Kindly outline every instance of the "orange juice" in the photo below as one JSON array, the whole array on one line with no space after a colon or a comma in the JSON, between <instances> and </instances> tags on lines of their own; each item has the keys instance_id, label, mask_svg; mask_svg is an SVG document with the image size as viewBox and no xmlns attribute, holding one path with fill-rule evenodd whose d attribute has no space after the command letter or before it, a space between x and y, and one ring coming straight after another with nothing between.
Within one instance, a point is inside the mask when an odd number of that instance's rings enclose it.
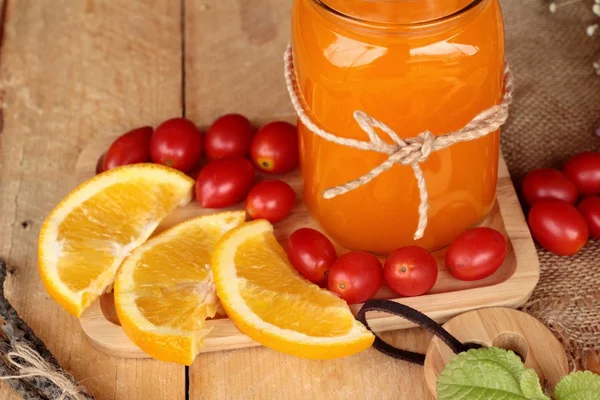
<instances>
[{"instance_id":1,"label":"orange juice","mask_svg":"<svg viewBox=\"0 0 600 400\"><path fill-rule=\"evenodd\" d=\"M298 88L309 116L318 126L340 137L369 141L368 137L353 118L354 111L359 110L388 125L404 140L427 130L436 135L446 134L463 127L480 112L501 102L503 93L504 37L501 10L497 0L370 0L295 0L292 19L294 64ZM387 155L331 143L319 137L300 124L301 160L305 201L311 213L334 240L345 247L385 254L403 246L415 244L433 250L447 245L458 235L484 218L494 204L499 152L499 131L433 153L421 164L429 196L428 226L423 237L415 242L413 236L418 222L419 192L411 166L397 165L361 187L332 199L324 199L323 191L364 175L387 159ZM384 133L381 138L392 143Z\"/></svg>"}]
</instances>

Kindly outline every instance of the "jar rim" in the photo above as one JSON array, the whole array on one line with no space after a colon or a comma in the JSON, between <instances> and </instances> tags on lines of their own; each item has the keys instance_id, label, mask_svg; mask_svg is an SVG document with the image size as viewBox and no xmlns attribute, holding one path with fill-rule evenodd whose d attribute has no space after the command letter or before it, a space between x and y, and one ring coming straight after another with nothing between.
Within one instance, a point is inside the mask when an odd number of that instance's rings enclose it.
<instances>
[{"instance_id":1,"label":"jar rim","mask_svg":"<svg viewBox=\"0 0 600 400\"><path fill-rule=\"evenodd\" d=\"M435 25L449 21L459 17L478 6L487 0L472 0L465 6L457 10L443 16L421 21L406 23L385 22L377 21L373 21L357 17L340 11L330 6L323 0L311 0L313 4L319 7L324 11L330 14L343 19L349 22L357 23L363 25L367 25L376 26L382 28L420 28Z\"/></svg>"}]
</instances>

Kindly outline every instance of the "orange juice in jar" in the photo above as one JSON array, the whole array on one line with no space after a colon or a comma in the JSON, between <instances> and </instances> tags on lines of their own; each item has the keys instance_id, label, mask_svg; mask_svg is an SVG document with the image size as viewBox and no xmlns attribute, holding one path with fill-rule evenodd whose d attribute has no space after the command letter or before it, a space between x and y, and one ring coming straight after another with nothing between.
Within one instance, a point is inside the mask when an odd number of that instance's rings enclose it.
<instances>
[{"instance_id":1,"label":"orange juice in jar","mask_svg":"<svg viewBox=\"0 0 600 400\"><path fill-rule=\"evenodd\" d=\"M361 111L388 126L402 139L414 138L427 130L437 137L465 127L478 113L502 102L504 86L504 37L502 17L498 0L295 0L292 19L293 35L293 62L297 92L306 113L317 126L338 137L369 142L369 137L354 118L355 111ZM415 244L431 250L445 246L461 233L481 221L491 209L495 200L499 147L499 130L431 153L420 164L428 195L428 224L422 238L415 240L413 236L419 219L420 193L412 166L396 164L370 181L334 198L324 198L323 191L360 177L385 162L389 155L330 142L317 135L299 122L304 199L311 213L331 237L344 247L385 254L403 246ZM394 144L387 134L379 134L386 143Z\"/></svg>"}]
</instances>

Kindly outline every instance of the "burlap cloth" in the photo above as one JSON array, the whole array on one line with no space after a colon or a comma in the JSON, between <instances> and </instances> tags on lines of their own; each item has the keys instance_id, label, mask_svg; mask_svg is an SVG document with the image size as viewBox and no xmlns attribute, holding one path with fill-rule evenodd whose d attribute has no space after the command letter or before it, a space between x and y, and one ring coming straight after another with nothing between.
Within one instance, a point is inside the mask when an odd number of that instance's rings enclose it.
<instances>
[{"instance_id":1,"label":"burlap cloth","mask_svg":"<svg viewBox=\"0 0 600 400\"><path fill-rule=\"evenodd\" d=\"M555 16L548 12L548 2L539 0L501 0L506 27L507 56L516 79L516 89L510 117L502 133L502 149L515 184L519 188L525 173L532 169L543 167L560 167L569 156L585 150L600 150L600 139L593 133L600 123L600 78L591 65L600 56L600 36L591 38L585 34L585 26L594 20L590 1L562 8ZM541 320L561 339L573 363L585 366L587 355L600 356L600 240L591 240L578 255L571 257L556 256L538 247L541 269L540 281L524 310Z\"/></svg>"}]
</instances>

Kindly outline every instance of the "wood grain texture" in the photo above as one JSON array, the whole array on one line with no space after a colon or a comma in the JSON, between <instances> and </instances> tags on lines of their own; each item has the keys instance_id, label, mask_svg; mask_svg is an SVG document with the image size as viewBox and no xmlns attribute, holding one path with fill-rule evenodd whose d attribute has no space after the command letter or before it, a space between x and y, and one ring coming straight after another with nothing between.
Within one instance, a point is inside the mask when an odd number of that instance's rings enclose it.
<instances>
[{"instance_id":1,"label":"wood grain texture","mask_svg":"<svg viewBox=\"0 0 600 400\"><path fill-rule=\"evenodd\" d=\"M0 254L15 271L6 288L15 307L69 371L99 399L185 399L184 368L148 360L120 360L97 353L84 338L78 324L47 297L37 275L36 244L38 232L44 217L73 186L69 180L79 151L93 138L110 137L141 124L155 124L182 113L181 22L180 2L173 0L14 0L9 2L4 43L0 57L0 83L5 129L0 128ZM200 124L210 123L216 114L232 111L243 112L252 117L287 115L292 110L283 87L282 53L289 38L289 0L185 0L185 91L187 115ZM261 347L200 355L190 370L190 399L432 399L426 388L421 367L397 361L371 350L344 360L322 362L297 359ZM424 352L431 336L414 329L384 335L393 345ZM12 400L18 398L6 384L0 383L0 399ZM529 235L525 227L516 230L521 238ZM516 21L521 13L510 14Z\"/></svg>"},{"instance_id":2,"label":"wood grain texture","mask_svg":"<svg viewBox=\"0 0 600 400\"><path fill-rule=\"evenodd\" d=\"M205 124L212 122L216 115L232 112L241 113L253 119L269 116L291 115L293 110L286 91L283 73L283 53L290 38L290 15L292 0L207 0L203 1L185 0L185 81L186 115L198 123Z\"/></svg>"},{"instance_id":3,"label":"wood grain texture","mask_svg":"<svg viewBox=\"0 0 600 400\"><path fill-rule=\"evenodd\" d=\"M186 115L201 125L209 124L216 115L228 112L242 112L252 119L292 115L292 111L283 81L282 55L290 36L289 13L292 1L270 0L256 0L251 2L240 0L206 0L202 2L187 0L185 14ZM190 369L189 399L387 399L410 400L431 398L423 380L422 368L395 360L371 350L346 359L323 362L299 359L259 347L232 351L200 354ZM518 240L513 245L516 251L529 255L522 262L534 266L532 274L524 281L537 280L537 258L517 200L504 213L515 223L509 226ZM418 330L406 330L384 335L387 339L402 347L423 351L429 339L429 335ZM512 291L510 285L500 285L492 289L478 288L466 307L477 307L491 296L502 295ZM436 317L435 311L440 309L440 299L433 294L423 310ZM500 194L515 194L507 174L505 185ZM526 300L529 293L525 293L514 305ZM530 293L534 286L527 286Z\"/></svg>"},{"instance_id":4,"label":"wood grain texture","mask_svg":"<svg viewBox=\"0 0 600 400\"><path fill-rule=\"evenodd\" d=\"M199 356L190 369L190 399L214 400L227 399L245 400L256 399L286 399L319 400L323 399L350 400L392 399L397 400L425 400L432 399L424 384L422 366L411 364L396 360L371 349L348 358L328 361L316 361L300 359L260 347L226 352L204 354ZM402 346L414 351L424 352L430 339L428 334L416 329L411 329L398 334L383 334L383 338L396 346Z\"/></svg>"},{"instance_id":5,"label":"wood grain texture","mask_svg":"<svg viewBox=\"0 0 600 400\"><path fill-rule=\"evenodd\" d=\"M36 0L32 1L10 1L8 5L0 67L4 124L0 137L0 254L14 271L7 283L7 295L19 313L54 354L64 368L68 370L99 399L177 399L185 399L185 368L147 360L129 360L112 358L94 350L81 331L77 322L51 300L42 287L37 270L37 237L44 218L58 202L72 188L69 174L83 145L93 138L116 134L143 124L155 124L166 118L181 115L181 64L180 3L168 0L146 1L113 0L107 1ZM16 399L8 384L0 383L0 399Z\"/></svg>"},{"instance_id":6,"label":"wood grain texture","mask_svg":"<svg viewBox=\"0 0 600 400\"><path fill-rule=\"evenodd\" d=\"M540 381L549 388L551 393L560 379L569 373L569 367L565 349L551 331L539 321L529 315L519 311L503 308L486 308L462 314L445 323L443 327L462 343L476 343L487 347L494 346L511 350L520 355L524 361L526 367L535 369ZM449 347L437 337L431 340L427 350L424 370L425 380L432 394L436 394L435 388L438 376L447 364L455 355Z\"/></svg>"},{"instance_id":7,"label":"wood grain texture","mask_svg":"<svg viewBox=\"0 0 600 400\"><path fill-rule=\"evenodd\" d=\"M507 257L502 266L491 276L478 281L460 281L451 276L443 265L445 249L435 252L439 273L435 286L427 295L411 298L403 298L396 300L428 314L438 322L442 322L459 313L480 307L499 306L515 307L524 303L534 288L539 276L539 263L503 158L499 161L499 172L497 188L498 202L481 225L491 227L503 233L509 243ZM110 316L114 314L108 302L101 307L97 303L84 312L80 319L83 330L97 349L118 357L147 358L148 356L130 341L118 326L113 323ZM238 331L229 318L208 320L206 325L212 328L211 333L205 338L201 353L255 346L259 344ZM282 176L298 194L296 204L290 215L275 226L275 235L283 246L291 233L303 226L321 230L320 226L310 216L301 199L302 183L299 171ZM96 161L109 146L112 139L104 137L93 141L83 149L76 166L75 175L82 181L94 176ZM179 222L201 215L215 213L213 209L204 209L195 201L183 207L176 209L160 224L154 234L161 232ZM413 323L382 313L369 313L369 325L376 331L386 331L414 327ZM384 286L375 297L394 298L398 296ZM337 246L338 255L346 253L347 249ZM361 305L351 305L353 312L357 313ZM230 209L242 209L243 205L239 204Z\"/></svg>"}]
</instances>

